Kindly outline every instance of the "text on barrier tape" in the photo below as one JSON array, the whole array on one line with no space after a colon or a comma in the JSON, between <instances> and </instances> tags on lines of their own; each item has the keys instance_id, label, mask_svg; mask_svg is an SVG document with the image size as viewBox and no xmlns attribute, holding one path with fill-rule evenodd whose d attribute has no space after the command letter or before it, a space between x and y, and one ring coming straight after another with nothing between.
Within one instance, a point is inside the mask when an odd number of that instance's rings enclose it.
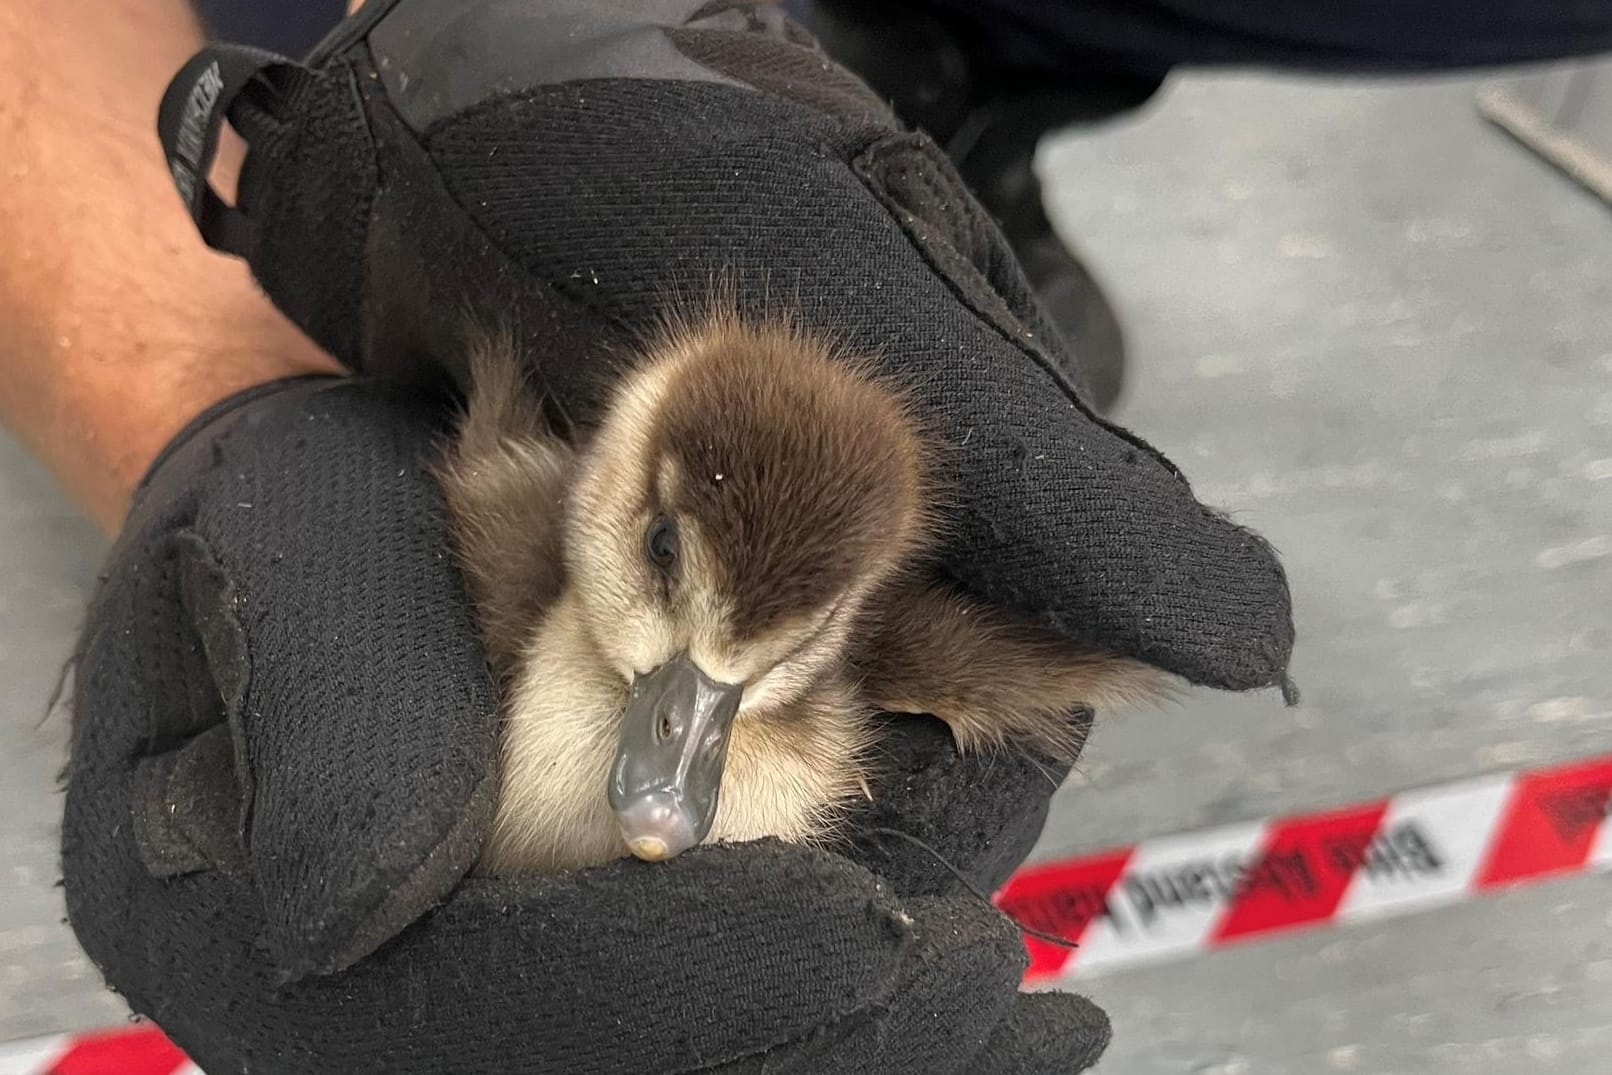
<instances>
[{"instance_id":1,"label":"text on barrier tape","mask_svg":"<svg viewBox=\"0 0 1612 1075\"><path fill-rule=\"evenodd\" d=\"M1281 819L1233 825L1025 867L997 893L996 905L1025 926L1078 943L1074 950L1026 936L1031 962L1026 982L1042 984L1121 966L1175 958L1274 933L1408 912L1464 900L1486 891L1560 874L1612 868L1612 759L1612 755L1539 770L1486 776L1404 793L1377 802Z\"/></svg>"}]
</instances>

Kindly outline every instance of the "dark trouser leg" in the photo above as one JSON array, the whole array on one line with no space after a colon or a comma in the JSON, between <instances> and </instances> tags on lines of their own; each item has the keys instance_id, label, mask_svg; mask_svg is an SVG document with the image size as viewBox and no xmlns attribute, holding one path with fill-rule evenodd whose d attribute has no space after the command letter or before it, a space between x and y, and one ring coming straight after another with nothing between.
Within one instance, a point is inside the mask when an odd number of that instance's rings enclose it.
<instances>
[{"instance_id":1,"label":"dark trouser leg","mask_svg":"<svg viewBox=\"0 0 1612 1075\"><path fill-rule=\"evenodd\" d=\"M813 31L827 52L871 83L907 122L926 130L948 149L963 177L1002 227L1051 321L1068 342L1091 402L1100 410L1110 409L1121 391L1125 360L1122 329L1103 291L1067 243L1056 236L1045 213L1032 162L1041 137L1049 129L1099 121L1137 107L1151 97L1163 78L1098 64L1083 65L1078 74L1056 80L1018 60L1011 39L998 36L999 28L958 21L918 0L788 0L790 13Z\"/></svg>"},{"instance_id":2,"label":"dark trouser leg","mask_svg":"<svg viewBox=\"0 0 1612 1075\"><path fill-rule=\"evenodd\" d=\"M893 100L898 112L948 145L966 179L1001 223L1049 312L1074 349L1099 408L1111 405L1121 386L1124 361L1121 333L1109 305L1084 265L1053 235L1031 167L1036 144L1045 131L1115 116L1144 102L1174 67L1185 65L1284 68L1366 74L1401 73L1549 59L1612 50L1612 4L1568 0L1295 0L1285 3L1251 3L1247 0L784 0L791 12L816 32L827 50Z\"/></svg>"},{"instance_id":3,"label":"dark trouser leg","mask_svg":"<svg viewBox=\"0 0 1612 1075\"><path fill-rule=\"evenodd\" d=\"M1244 0L921 0L924 8L975 25L986 48L1008 66L1039 72L1056 81L1078 83L1092 67L1152 74L1185 65L1282 68L1364 74L1399 73L1530 62L1612 51L1612 4L1590 0L1287 0L1273 3Z\"/></svg>"}]
</instances>

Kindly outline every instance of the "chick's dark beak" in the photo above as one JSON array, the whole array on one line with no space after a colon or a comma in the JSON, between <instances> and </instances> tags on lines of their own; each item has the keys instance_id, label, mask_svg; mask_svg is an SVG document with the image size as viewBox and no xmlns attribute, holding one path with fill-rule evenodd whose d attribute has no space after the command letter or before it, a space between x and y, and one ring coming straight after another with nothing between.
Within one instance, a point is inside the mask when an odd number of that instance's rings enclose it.
<instances>
[{"instance_id":1,"label":"chick's dark beak","mask_svg":"<svg viewBox=\"0 0 1612 1075\"><path fill-rule=\"evenodd\" d=\"M685 654L634 680L622 720L621 740L609 783L609 800L628 848L640 859L655 861L670 858L698 844L709 834L717 807L730 730L741 699L742 687L712 680Z\"/></svg>"}]
</instances>

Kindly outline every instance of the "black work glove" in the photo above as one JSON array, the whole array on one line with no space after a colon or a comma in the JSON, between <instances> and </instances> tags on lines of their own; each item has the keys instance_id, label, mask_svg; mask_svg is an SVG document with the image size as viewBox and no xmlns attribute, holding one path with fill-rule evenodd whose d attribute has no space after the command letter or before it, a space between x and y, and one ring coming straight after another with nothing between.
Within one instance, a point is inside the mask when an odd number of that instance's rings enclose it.
<instances>
[{"instance_id":1,"label":"black work glove","mask_svg":"<svg viewBox=\"0 0 1612 1075\"><path fill-rule=\"evenodd\" d=\"M488 822L495 742L495 695L447 547L446 513L427 469L441 410L394 389L328 377L277 383L231 400L191 424L144 481L91 609L77 657L63 855L69 918L86 950L136 1011L151 1017L208 1072L320 1075L497 1072L621 1073L1037 1073L1081 1070L1106 1044L1107 1020L1086 1000L1017 994L1025 954L1013 925L978 898L909 895L845 856L769 842L697 849L662 865L631 860L565 877L512 880L466 876ZM942 840L918 819L901 820L926 839Z\"/></svg>"}]
</instances>

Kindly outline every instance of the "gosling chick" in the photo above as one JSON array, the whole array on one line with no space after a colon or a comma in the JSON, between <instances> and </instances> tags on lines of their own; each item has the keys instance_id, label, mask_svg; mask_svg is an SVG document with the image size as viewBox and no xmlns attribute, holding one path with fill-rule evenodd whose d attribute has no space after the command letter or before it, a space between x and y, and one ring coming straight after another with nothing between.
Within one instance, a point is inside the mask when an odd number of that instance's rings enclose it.
<instances>
[{"instance_id":1,"label":"gosling chick","mask_svg":"<svg viewBox=\"0 0 1612 1075\"><path fill-rule=\"evenodd\" d=\"M827 841L849 802L869 786L874 710L929 714L946 722L963 752L1024 744L1056 756L1074 748L1068 715L1078 706L1108 707L1155 697L1165 677L1152 667L1113 654L1079 648L931 581L921 570L937 533L932 444L898 389L827 345L788 325L722 316L669 330L618 384L596 429L564 438L551 427L511 345L490 340L474 347L465 411L438 469L473 609L504 696L501 791L480 869L493 874L550 873L605 863L627 854L658 861L704 841L743 841L769 836L807 844Z\"/></svg>"}]
</instances>

